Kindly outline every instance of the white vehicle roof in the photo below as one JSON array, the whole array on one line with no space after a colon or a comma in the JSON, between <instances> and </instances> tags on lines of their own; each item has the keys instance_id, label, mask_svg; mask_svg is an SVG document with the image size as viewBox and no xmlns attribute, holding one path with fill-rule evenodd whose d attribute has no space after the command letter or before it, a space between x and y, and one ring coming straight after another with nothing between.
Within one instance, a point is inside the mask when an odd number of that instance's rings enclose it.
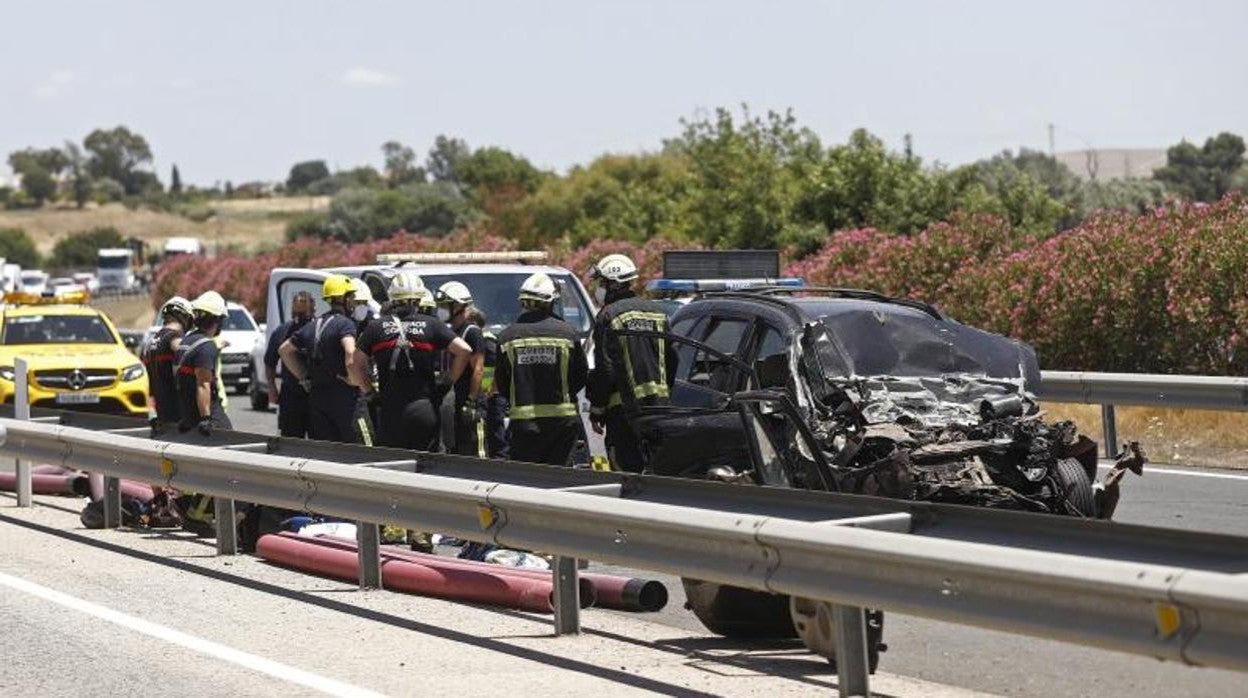
<instances>
[{"instance_id":1,"label":"white vehicle roof","mask_svg":"<svg viewBox=\"0 0 1248 698\"><path fill-rule=\"evenodd\" d=\"M190 237L173 237L166 240L164 247L164 251L176 251L197 250L201 248L201 243L198 238Z\"/></svg>"},{"instance_id":2,"label":"white vehicle roof","mask_svg":"<svg viewBox=\"0 0 1248 698\"><path fill-rule=\"evenodd\" d=\"M126 256L133 255L133 250L126 248L103 248L98 250L98 256Z\"/></svg>"}]
</instances>

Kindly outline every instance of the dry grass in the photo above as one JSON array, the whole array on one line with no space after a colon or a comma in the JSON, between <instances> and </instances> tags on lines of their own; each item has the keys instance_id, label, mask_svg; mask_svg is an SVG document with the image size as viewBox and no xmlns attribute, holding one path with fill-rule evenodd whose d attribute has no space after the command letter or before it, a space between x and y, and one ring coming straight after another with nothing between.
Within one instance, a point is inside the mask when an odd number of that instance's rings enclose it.
<instances>
[{"instance_id":1,"label":"dry grass","mask_svg":"<svg viewBox=\"0 0 1248 698\"><path fill-rule=\"evenodd\" d=\"M35 210L0 211L0 228L16 227L26 230L42 253L47 254L58 240L72 233L102 226L113 226L125 236L133 236L159 245L168 237L185 236L197 237L207 245L231 246L252 250L279 245L283 242L286 220L296 212L324 210L328 205L329 197L293 197L281 198L212 202L206 205L215 212L207 221L197 222L175 214L146 210L129 210L119 204L92 206L80 211L72 208L46 208Z\"/></svg>"},{"instance_id":2,"label":"dry grass","mask_svg":"<svg viewBox=\"0 0 1248 698\"><path fill-rule=\"evenodd\" d=\"M1239 412L1118 406L1116 412L1118 441L1136 440L1142 443L1149 458L1152 462L1248 469L1248 412ZM1084 433L1099 441L1102 437L1101 406L1061 403L1045 403L1043 407L1051 419L1068 419L1074 421Z\"/></svg>"}]
</instances>

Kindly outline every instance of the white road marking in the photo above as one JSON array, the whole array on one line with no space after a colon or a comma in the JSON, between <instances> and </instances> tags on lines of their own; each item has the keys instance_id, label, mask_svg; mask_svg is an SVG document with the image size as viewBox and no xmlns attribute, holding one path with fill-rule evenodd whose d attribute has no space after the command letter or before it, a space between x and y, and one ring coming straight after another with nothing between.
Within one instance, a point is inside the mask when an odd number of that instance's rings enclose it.
<instances>
[{"instance_id":1,"label":"white road marking","mask_svg":"<svg viewBox=\"0 0 1248 698\"><path fill-rule=\"evenodd\" d=\"M8 574L0 573L0 585L8 587L158 639L295 684L333 696L357 696L378 697L382 694L331 679L201 638L93 603L69 595Z\"/></svg>"},{"instance_id":2,"label":"white road marking","mask_svg":"<svg viewBox=\"0 0 1248 698\"><path fill-rule=\"evenodd\" d=\"M1155 467L1151 465L1145 465L1144 472L1146 476L1153 473L1161 474L1221 479L1240 480L1248 480L1248 474L1236 474L1217 472L1210 472L1195 470L1164 468L1166 467ZM1112 466L1103 464L1098 467L1104 469L1108 469Z\"/></svg>"}]
</instances>

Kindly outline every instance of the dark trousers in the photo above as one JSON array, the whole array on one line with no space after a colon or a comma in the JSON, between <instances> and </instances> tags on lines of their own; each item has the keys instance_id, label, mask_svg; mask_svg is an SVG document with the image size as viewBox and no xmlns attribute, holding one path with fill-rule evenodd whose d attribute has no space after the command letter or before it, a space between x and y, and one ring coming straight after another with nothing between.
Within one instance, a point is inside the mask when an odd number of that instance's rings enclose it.
<instances>
[{"instance_id":1,"label":"dark trousers","mask_svg":"<svg viewBox=\"0 0 1248 698\"><path fill-rule=\"evenodd\" d=\"M506 421L509 409L507 397L496 394L486 398L485 432L486 440L486 450L490 458L509 459L509 446Z\"/></svg>"},{"instance_id":2,"label":"dark trousers","mask_svg":"<svg viewBox=\"0 0 1248 698\"><path fill-rule=\"evenodd\" d=\"M317 440L368 445L374 445L373 432L366 402L356 396L337 391L325 396L314 389L309 400L308 437Z\"/></svg>"},{"instance_id":3,"label":"dark trousers","mask_svg":"<svg viewBox=\"0 0 1248 698\"><path fill-rule=\"evenodd\" d=\"M388 447L410 449L422 451L433 451L437 448L439 426L437 413L430 399L426 398L402 405L383 405L380 411L380 445Z\"/></svg>"},{"instance_id":4,"label":"dark trousers","mask_svg":"<svg viewBox=\"0 0 1248 698\"><path fill-rule=\"evenodd\" d=\"M571 456L580 432L579 420L574 417L559 417L522 420L512 420L509 431L509 442L510 460L555 465L570 465Z\"/></svg>"},{"instance_id":5,"label":"dark trousers","mask_svg":"<svg viewBox=\"0 0 1248 698\"><path fill-rule=\"evenodd\" d=\"M284 386L279 396L278 409L278 426L280 435L284 437L304 438L309 436L309 397L299 386L288 387Z\"/></svg>"},{"instance_id":6,"label":"dark trousers","mask_svg":"<svg viewBox=\"0 0 1248 698\"><path fill-rule=\"evenodd\" d=\"M612 469L640 473L643 469L645 464L638 436L632 425L630 416L624 409L617 408L606 411L605 419L605 443Z\"/></svg>"},{"instance_id":7,"label":"dark trousers","mask_svg":"<svg viewBox=\"0 0 1248 698\"><path fill-rule=\"evenodd\" d=\"M484 403L479 401L476 413L476 418L466 417L462 414L462 406L457 406L454 414L455 430L454 453L481 458L488 458L486 439L486 428Z\"/></svg>"}]
</instances>

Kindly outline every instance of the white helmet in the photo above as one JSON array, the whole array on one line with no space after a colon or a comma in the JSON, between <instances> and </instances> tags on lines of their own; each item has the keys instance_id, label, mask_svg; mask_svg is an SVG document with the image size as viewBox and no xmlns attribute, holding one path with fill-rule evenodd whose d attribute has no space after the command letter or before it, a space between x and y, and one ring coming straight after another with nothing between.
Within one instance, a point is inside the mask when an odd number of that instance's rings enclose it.
<instances>
[{"instance_id":1,"label":"white helmet","mask_svg":"<svg viewBox=\"0 0 1248 698\"><path fill-rule=\"evenodd\" d=\"M403 301L418 300L428 292L420 276L412 272L400 271L390 281L388 294L391 301Z\"/></svg>"},{"instance_id":2,"label":"white helmet","mask_svg":"<svg viewBox=\"0 0 1248 698\"><path fill-rule=\"evenodd\" d=\"M457 281L450 281L445 283L439 288L435 297L436 302L440 304L449 304L468 305L472 304L473 300L470 290L462 283Z\"/></svg>"},{"instance_id":3,"label":"white helmet","mask_svg":"<svg viewBox=\"0 0 1248 698\"><path fill-rule=\"evenodd\" d=\"M418 299L418 307L423 311L432 311L436 308L436 304L433 293L423 286Z\"/></svg>"},{"instance_id":4,"label":"white helmet","mask_svg":"<svg viewBox=\"0 0 1248 698\"><path fill-rule=\"evenodd\" d=\"M162 306L160 310L160 316L165 317L172 315L179 315L185 318L192 318L194 309L190 301L180 296L175 295L167 300Z\"/></svg>"},{"instance_id":5,"label":"white helmet","mask_svg":"<svg viewBox=\"0 0 1248 698\"><path fill-rule=\"evenodd\" d=\"M369 287L363 280L357 277L350 278L350 288L354 295L354 299L357 304L366 304L374 301L373 296Z\"/></svg>"},{"instance_id":6,"label":"white helmet","mask_svg":"<svg viewBox=\"0 0 1248 698\"><path fill-rule=\"evenodd\" d=\"M221 295L215 291L206 291L190 303L195 312L218 317L223 317L227 315L226 303Z\"/></svg>"},{"instance_id":7,"label":"white helmet","mask_svg":"<svg viewBox=\"0 0 1248 698\"><path fill-rule=\"evenodd\" d=\"M527 301L550 304L559 298L559 289L547 273L539 272L528 277L521 285L518 297L522 304Z\"/></svg>"},{"instance_id":8,"label":"white helmet","mask_svg":"<svg viewBox=\"0 0 1248 698\"><path fill-rule=\"evenodd\" d=\"M635 280L639 274L634 262L625 255L616 253L605 256L591 269L591 277L619 283L626 283Z\"/></svg>"}]
</instances>

